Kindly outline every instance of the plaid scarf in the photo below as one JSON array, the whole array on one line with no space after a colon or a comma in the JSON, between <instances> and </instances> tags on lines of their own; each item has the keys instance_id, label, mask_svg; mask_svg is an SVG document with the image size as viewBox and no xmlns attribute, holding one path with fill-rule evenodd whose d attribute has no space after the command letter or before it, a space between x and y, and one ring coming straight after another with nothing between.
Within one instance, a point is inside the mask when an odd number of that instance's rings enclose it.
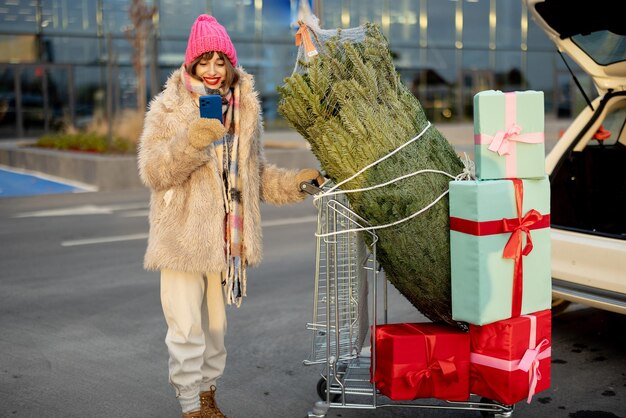
<instances>
[{"instance_id":1,"label":"plaid scarf","mask_svg":"<svg viewBox=\"0 0 626 418\"><path fill-rule=\"evenodd\" d=\"M224 137L214 142L216 155L223 174L223 193L226 214L225 219L225 254L228 262L227 266L226 279L223 283L226 288L227 304L234 304L239 307L246 292L246 263L243 251L243 205L241 192L242 188L242 180L239 174L239 161L238 157L240 120L239 115L239 107L240 87L237 83L222 97L224 118L224 123L227 133ZM221 94L220 91L206 88L202 82L190 76L182 65L181 72L184 85L199 105L199 96L207 94Z\"/></svg>"}]
</instances>

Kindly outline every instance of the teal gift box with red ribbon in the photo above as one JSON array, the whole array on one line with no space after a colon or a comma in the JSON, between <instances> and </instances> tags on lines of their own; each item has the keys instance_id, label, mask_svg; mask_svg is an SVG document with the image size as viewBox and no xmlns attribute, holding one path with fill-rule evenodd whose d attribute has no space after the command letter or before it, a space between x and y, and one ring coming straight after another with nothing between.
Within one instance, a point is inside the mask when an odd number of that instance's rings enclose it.
<instances>
[{"instance_id":1,"label":"teal gift box with red ribbon","mask_svg":"<svg viewBox=\"0 0 626 418\"><path fill-rule=\"evenodd\" d=\"M482 326L470 325L471 352L470 357L470 389L472 393L504 404L511 405L521 400L525 400L530 403L533 395L550 387L551 339L551 310L544 310L531 314L517 317Z\"/></svg>"},{"instance_id":2,"label":"teal gift box with red ribbon","mask_svg":"<svg viewBox=\"0 0 626 418\"><path fill-rule=\"evenodd\" d=\"M545 176L544 111L544 97L542 91L521 91L504 93L500 91L490 90L477 93L474 97L474 147L476 170L477 177L482 180L493 179L518 178L540 178Z\"/></svg>"},{"instance_id":3,"label":"teal gift box with red ribbon","mask_svg":"<svg viewBox=\"0 0 626 418\"><path fill-rule=\"evenodd\" d=\"M421 398L435 398L445 400L465 401L469 399L469 334L451 326L431 323L398 323L377 326L372 334L376 340L372 378L381 393L393 400L409 400Z\"/></svg>"},{"instance_id":4,"label":"teal gift box with red ribbon","mask_svg":"<svg viewBox=\"0 0 626 418\"><path fill-rule=\"evenodd\" d=\"M525 314L551 308L551 251L550 226L550 185L546 176L540 180L520 179L477 181L451 181L449 191L451 270L451 295L453 319L478 325L482 325Z\"/></svg>"}]
</instances>

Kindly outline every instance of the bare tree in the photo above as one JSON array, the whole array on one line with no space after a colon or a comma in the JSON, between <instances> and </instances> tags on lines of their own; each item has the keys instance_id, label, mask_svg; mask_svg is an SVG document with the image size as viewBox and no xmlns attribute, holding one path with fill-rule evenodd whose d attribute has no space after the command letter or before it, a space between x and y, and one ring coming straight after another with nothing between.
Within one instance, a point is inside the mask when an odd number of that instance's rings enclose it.
<instances>
[{"instance_id":1,"label":"bare tree","mask_svg":"<svg viewBox=\"0 0 626 418\"><path fill-rule=\"evenodd\" d=\"M137 107L139 111L145 111L146 105L146 80L145 73L146 53L147 45L154 28L153 19L157 10L156 6L147 6L144 0L132 0L128 13L132 26L124 31L128 40L134 49L134 53L132 57L133 68L137 77Z\"/></svg>"}]
</instances>

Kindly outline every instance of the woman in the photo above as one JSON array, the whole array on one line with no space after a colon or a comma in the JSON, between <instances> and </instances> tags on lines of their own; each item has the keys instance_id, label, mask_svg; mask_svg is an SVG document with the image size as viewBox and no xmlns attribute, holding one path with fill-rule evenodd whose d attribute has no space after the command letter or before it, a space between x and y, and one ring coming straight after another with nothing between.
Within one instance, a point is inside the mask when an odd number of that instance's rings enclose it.
<instances>
[{"instance_id":1,"label":"woman","mask_svg":"<svg viewBox=\"0 0 626 418\"><path fill-rule=\"evenodd\" d=\"M226 357L224 338L226 327L225 302L239 305L246 292L246 268L261 262L260 201L277 204L295 203L306 198L298 184L322 178L317 169L290 170L278 168L266 162L260 140L263 130L260 104L252 77L237 65L236 51L224 27L210 15L200 15L191 28L184 64L169 77L164 90L150 104L140 142L138 163L141 179L151 189L150 231L144 263L145 269L161 271L161 301L168 328L166 339L169 355L169 377L182 408L183 417L225 417L215 403L216 380L223 374ZM199 118L199 95L218 94L222 95L223 125L219 120Z\"/></svg>"}]
</instances>

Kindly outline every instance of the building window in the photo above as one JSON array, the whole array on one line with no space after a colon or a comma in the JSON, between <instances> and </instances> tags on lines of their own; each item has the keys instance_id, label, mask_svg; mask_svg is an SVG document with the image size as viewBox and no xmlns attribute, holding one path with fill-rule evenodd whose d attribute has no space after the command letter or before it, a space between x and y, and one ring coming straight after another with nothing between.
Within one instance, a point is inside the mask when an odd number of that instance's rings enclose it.
<instances>
[{"instance_id":1,"label":"building window","mask_svg":"<svg viewBox=\"0 0 626 418\"><path fill-rule=\"evenodd\" d=\"M66 35L72 33L78 33L97 34L96 12L97 2L88 0L41 0L41 26L42 32L47 34L58 33Z\"/></svg>"},{"instance_id":2,"label":"building window","mask_svg":"<svg viewBox=\"0 0 626 418\"><path fill-rule=\"evenodd\" d=\"M3 32L30 33L38 33L36 15L37 17L37 2L33 2L32 0L5 0L0 8L0 26Z\"/></svg>"}]
</instances>

